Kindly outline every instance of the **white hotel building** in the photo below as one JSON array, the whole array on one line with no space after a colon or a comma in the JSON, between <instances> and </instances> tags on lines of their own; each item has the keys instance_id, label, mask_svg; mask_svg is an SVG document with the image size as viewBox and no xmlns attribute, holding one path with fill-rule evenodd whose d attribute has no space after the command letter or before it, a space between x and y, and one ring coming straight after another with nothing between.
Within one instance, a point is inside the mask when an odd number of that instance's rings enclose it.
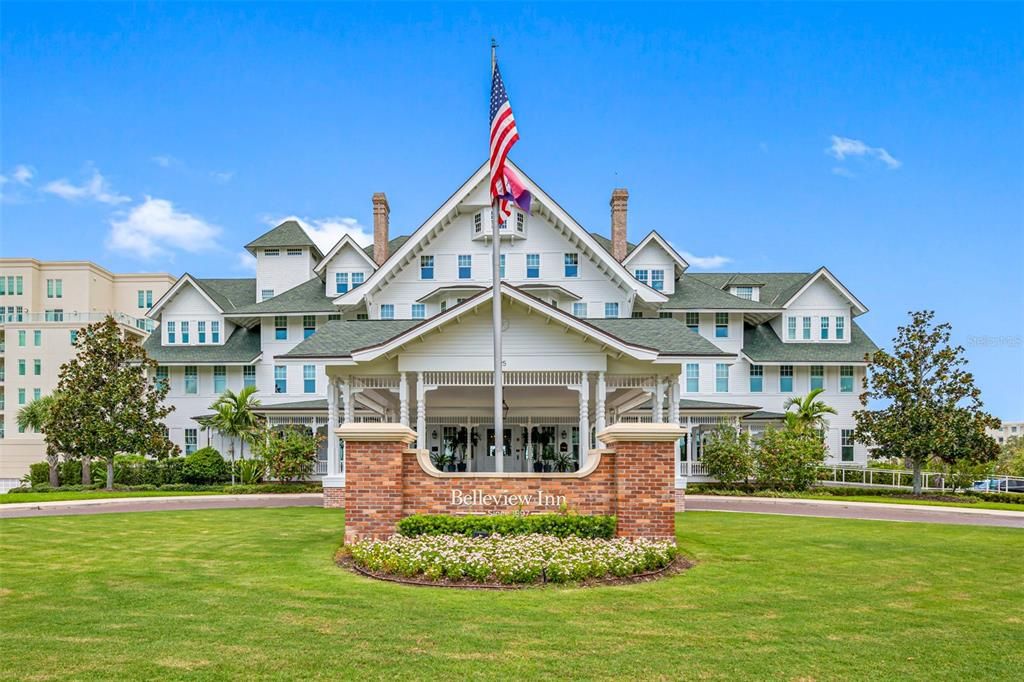
<instances>
[{"instance_id":1,"label":"white hotel building","mask_svg":"<svg viewBox=\"0 0 1024 682\"><path fill-rule=\"evenodd\" d=\"M829 462L865 464L868 450L851 438L867 354L876 348L855 321L867 308L825 267L810 273L692 273L684 259L654 230L635 243L626 241L627 192L615 189L611 201L611 238L587 230L520 171L534 197L532 215L516 214L502 228L505 410L503 471L531 471L539 439L547 449L568 453L578 467L604 425L617 421L676 421L691 429L679 452L678 477L701 476L701 436L722 419L755 433L780 420L785 400L821 386L824 400L839 412L828 421ZM254 384L271 424L301 423L328 434L336 424L353 421L399 421L417 430L422 448L446 450L453 435L465 427L473 435L464 462L470 471L496 471L492 422L491 225L485 163L410 235L389 238L389 206L383 193L374 195L374 245L365 249L345 237L324 255L296 222L285 222L246 245L258 262L255 279L199 279L185 273L155 304L148 315L160 324L144 345L170 386L169 399L176 408L168 422L171 439L186 451L221 440L196 422L221 391ZM343 443L326 439L317 472L336 484L344 479Z\"/></svg>"}]
</instances>

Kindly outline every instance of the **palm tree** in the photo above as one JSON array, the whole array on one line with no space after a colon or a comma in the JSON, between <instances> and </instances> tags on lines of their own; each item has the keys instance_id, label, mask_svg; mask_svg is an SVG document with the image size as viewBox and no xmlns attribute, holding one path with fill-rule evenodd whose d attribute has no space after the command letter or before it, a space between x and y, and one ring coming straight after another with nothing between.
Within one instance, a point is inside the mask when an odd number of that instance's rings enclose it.
<instances>
[{"instance_id":1,"label":"palm tree","mask_svg":"<svg viewBox=\"0 0 1024 682\"><path fill-rule=\"evenodd\" d=\"M204 424L215 429L229 438L229 450L232 466L232 486L235 482L234 467L234 440L238 439L241 445L240 455L243 460L245 442L250 439L262 424L262 419L254 410L260 406L260 400L253 395L257 389L253 386L249 386L236 393L228 389L209 407L216 412Z\"/></svg>"},{"instance_id":2,"label":"palm tree","mask_svg":"<svg viewBox=\"0 0 1024 682\"><path fill-rule=\"evenodd\" d=\"M55 396L51 394L31 401L18 411L16 419L19 430L31 430L43 434L48 428L50 418L51 408L55 400ZM58 452L48 441L46 446L47 456L47 462L49 466L49 480L51 487L59 487L59 480L57 468L58 462Z\"/></svg>"},{"instance_id":3,"label":"palm tree","mask_svg":"<svg viewBox=\"0 0 1024 682\"><path fill-rule=\"evenodd\" d=\"M803 398L795 397L791 398L785 403L786 417L786 427L798 433L806 433L812 430L822 430L826 427L825 415L830 414L834 415L838 412L832 407L817 398L825 389L815 388ZM790 411L790 407L796 407L795 411Z\"/></svg>"}]
</instances>

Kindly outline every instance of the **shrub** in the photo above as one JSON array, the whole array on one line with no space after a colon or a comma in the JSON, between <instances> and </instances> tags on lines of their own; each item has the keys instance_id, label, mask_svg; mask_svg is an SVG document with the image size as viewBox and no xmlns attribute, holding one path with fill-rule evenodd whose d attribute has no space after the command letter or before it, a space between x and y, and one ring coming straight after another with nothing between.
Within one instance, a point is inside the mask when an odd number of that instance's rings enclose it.
<instances>
[{"instance_id":1,"label":"shrub","mask_svg":"<svg viewBox=\"0 0 1024 682\"><path fill-rule=\"evenodd\" d=\"M766 486L797 490L805 490L817 480L819 466L824 462L826 454L824 442L814 433L805 434L786 429L780 430L768 429L758 442L756 452L756 475L759 483Z\"/></svg>"},{"instance_id":2,"label":"shrub","mask_svg":"<svg viewBox=\"0 0 1024 682\"><path fill-rule=\"evenodd\" d=\"M246 485L258 484L265 475L266 466L262 459L244 459L238 461L236 464L237 473L241 484Z\"/></svg>"},{"instance_id":3,"label":"shrub","mask_svg":"<svg viewBox=\"0 0 1024 682\"><path fill-rule=\"evenodd\" d=\"M114 459L114 484L119 485L131 486L140 485L146 483L146 459L143 455L125 454L117 454Z\"/></svg>"},{"instance_id":4,"label":"shrub","mask_svg":"<svg viewBox=\"0 0 1024 682\"><path fill-rule=\"evenodd\" d=\"M49 464L46 462L42 462L38 463L34 463L30 465L29 481L31 486L34 487L44 485L49 485Z\"/></svg>"},{"instance_id":5,"label":"shrub","mask_svg":"<svg viewBox=\"0 0 1024 682\"><path fill-rule=\"evenodd\" d=\"M709 474L724 483L731 483L740 480L747 480L753 473L754 465L753 454L749 436L746 432L740 432L724 423L712 432L704 446L702 460Z\"/></svg>"},{"instance_id":6,"label":"shrub","mask_svg":"<svg viewBox=\"0 0 1024 682\"><path fill-rule=\"evenodd\" d=\"M948 465L946 484L952 487L953 491L969 489L976 480L987 479L991 470L991 465L987 463L980 463L969 460L965 458L961 458Z\"/></svg>"},{"instance_id":7,"label":"shrub","mask_svg":"<svg viewBox=\"0 0 1024 682\"><path fill-rule=\"evenodd\" d=\"M211 447L204 447L185 457L182 466L181 477L183 482L194 484L207 484L220 483L230 479L230 468L218 451Z\"/></svg>"},{"instance_id":8,"label":"shrub","mask_svg":"<svg viewBox=\"0 0 1024 682\"><path fill-rule=\"evenodd\" d=\"M254 441L254 448L257 454L265 463L270 475L274 478L285 481L301 480L309 477L312 473L315 465L317 449L322 440L321 436L311 433L307 428L283 428L268 430Z\"/></svg>"},{"instance_id":9,"label":"shrub","mask_svg":"<svg viewBox=\"0 0 1024 682\"><path fill-rule=\"evenodd\" d=\"M61 486L70 485L80 485L82 477L82 461L79 459L65 459L59 466L58 476ZM98 459L91 459L90 468L90 479L92 484L103 485L106 481L106 473L105 462Z\"/></svg>"},{"instance_id":10,"label":"shrub","mask_svg":"<svg viewBox=\"0 0 1024 682\"><path fill-rule=\"evenodd\" d=\"M235 494L285 494L308 493L320 493L323 489L321 483L266 483L262 484L240 485L226 487L225 491Z\"/></svg>"},{"instance_id":11,"label":"shrub","mask_svg":"<svg viewBox=\"0 0 1024 682\"><path fill-rule=\"evenodd\" d=\"M557 537L610 538L614 537L616 526L616 517L603 515L549 514L517 515L513 514L480 516L429 515L419 514L401 519L397 525L398 534L410 537L422 535L489 535L493 534L510 535L540 534Z\"/></svg>"}]
</instances>

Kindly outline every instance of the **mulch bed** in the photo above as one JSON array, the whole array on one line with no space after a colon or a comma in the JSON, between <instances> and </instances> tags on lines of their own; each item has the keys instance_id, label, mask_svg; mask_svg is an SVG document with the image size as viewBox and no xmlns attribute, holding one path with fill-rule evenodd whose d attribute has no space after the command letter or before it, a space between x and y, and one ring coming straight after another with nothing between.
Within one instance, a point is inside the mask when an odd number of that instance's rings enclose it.
<instances>
[{"instance_id":1,"label":"mulch bed","mask_svg":"<svg viewBox=\"0 0 1024 682\"><path fill-rule=\"evenodd\" d=\"M616 577L596 579L573 583L542 582L521 584L487 583L447 580L433 581L425 579L409 578L389 574L370 571L357 565L347 552L341 551L336 558L337 565L365 577L388 582L421 587L437 587L478 590L519 590L551 586L562 587L594 587L624 585L649 582L674 575L693 567L695 563L678 555L669 565L663 568L622 578Z\"/></svg>"}]
</instances>

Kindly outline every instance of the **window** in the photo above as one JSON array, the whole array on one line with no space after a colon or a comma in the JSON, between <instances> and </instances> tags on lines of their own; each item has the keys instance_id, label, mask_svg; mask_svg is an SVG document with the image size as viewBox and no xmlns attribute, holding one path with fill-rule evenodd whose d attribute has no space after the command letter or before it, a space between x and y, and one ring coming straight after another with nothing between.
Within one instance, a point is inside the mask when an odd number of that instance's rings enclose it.
<instances>
[{"instance_id":1,"label":"window","mask_svg":"<svg viewBox=\"0 0 1024 682\"><path fill-rule=\"evenodd\" d=\"M587 318L587 303L583 302L574 302L572 306L572 312L575 317L582 318Z\"/></svg>"},{"instance_id":2,"label":"window","mask_svg":"<svg viewBox=\"0 0 1024 682\"><path fill-rule=\"evenodd\" d=\"M739 298L747 300L753 300L753 286L739 286L735 288L735 295Z\"/></svg>"},{"instance_id":3,"label":"window","mask_svg":"<svg viewBox=\"0 0 1024 682\"><path fill-rule=\"evenodd\" d=\"M824 389L824 367L821 365L812 365L810 368L810 390L820 389Z\"/></svg>"},{"instance_id":4,"label":"window","mask_svg":"<svg viewBox=\"0 0 1024 682\"><path fill-rule=\"evenodd\" d=\"M699 333L699 313L695 312L686 312L685 315L685 322L688 328L695 333Z\"/></svg>"},{"instance_id":5,"label":"window","mask_svg":"<svg viewBox=\"0 0 1024 682\"><path fill-rule=\"evenodd\" d=\"M18 359L18 372L19 376L26 376L26 369L27 365L25 359Z\"/></svg>"},{"instance_id":6,"label":"window","mask_svg":"<svg viewBox=\"0 0 1024 682\"><path fill-rule=\"evenodd\" d=\"M303 365L303 387L304 393L311 394L316 393L316 369L315 365Z\"/></svg>"},{"instance_id":7,"label":"window","mask_svg":"<svg viewBox=\"0 0 1024 682\"><path fill-rule=\"evenodd\" d=\"M51 309L44 312L44 319L49 322L62 322L64 318L64 313L63 309ZM22 320L20 314L21 310L19 306L18 322Z\"/></svg>"},{"instance_id":8,"label":"window","mask_svg":"<svg viewBox=\"0 0 1024 682\"><path fill-rule=\"evenodd\" d=\"M328 322L333 321L339 321L342 319L340 314L329 314L327 317Z\"/></svg>"},{"instance_id":9,"label":"window","mask_svg":"<svg viewBox=\"0 0 1024 682\"><path fill-rule=\"evenodd\" d=\"M458 255L458 279L472 279L472 255Z\"/></svg>"},{"instance_id":10,"label":"window","mask_svg":"<svg viewBox=\"0 0 1024 682\"><path fill-rule=\"evenodd\" d=\"M42 345L42 334L41 330L33 330L33 342L34 346L38 347Z\"/></svg>"},{"instance_id":11,"label":"window","mask_svg":"<svg viewBox=\"0 0 1024 682\"><path fill-rule=\"evenodd\" d=\"M166 329L167 343L172 344L176 343L175 332L175 321L168 321L166 324Z\"/></svg>"},{"instance_id":12,"label":"window","mask_svg":"<svg viewBox=\"0 0 1024 682\"><path fill-rule=\"evenodd\" d=\"M434 256L420 256L420 276L422 280L434 280Z\"/></svg>"},{"instance_id":13,"label":"window","mask_svg":"<svg viewBox=\"0 0 1024 682\"><path fill-rule=\"evenodd\" d=\"M783 393L789 393L793 392L793 365L781 365L780 368L779 391Z\"/></svg>"},{"instance_id":14,"label":"window","mask_svg":"<svg viewBox=\"0 0 1024 682\"><path fill-rule=\"evenodd\" d=\"M841 429L841 460L844 462L852 462L854 459L854 429Z\"/></svg>"},{"instance_id":15,"label":"window","mask_svg":"<svg viewBox=\"0 0 1024 682\"><path fill-rule=\"evenodd\" d=\"M365 273L361 272L352 272L351 275L351 279L352 289L358 286L364 282Z\"/></svg>"},{"instance_id":16,"label":"window","mask_svg":"<svg viewBox=\"0 0 1024 682\"><path fill-rule=\"evenodd\" d=\"M527 215L523 213L518 211L516 213L516 231L520 233L525 233L526 216Z\"/></svg>"},{"instance_id":17,"label":"window","mask_svg":"<svg viewBox=\"0 0 1024 682\"><path fill-rule=\"evenodd\" d=\"M41 376L41 359L33 359L33 374L36 376Z\"/></svg>"},{"instance_id":18,"label":"window","mask_svg":"<svg viewBox=\"0 0 1024 682\"><path fill-rule=\"evenodd\" d=\"M820 319L820 340L827 340L829 337L829 317L823 315Z\"/></svg>"},{"instance_id":19,"label":"window","mask_svg":"<svg viewBox=\"0 0 1024 682\"><path fill-rule=\"evenodd\" d=\"M499 254L499 278L503 280L506 276L506 254Z\"/></svg>"},{"instance_id":20,"label":"window","mask_svg":"<svg viewBox=\"0 0 1024 682\"><path fill-rule=\"evenodd\" d=\"M198 374L196 366L185 366L184 371L184 385L186 394L197 394L198 390Z\"/></svg>"},{"instance_id":21,"label":"window","mask_svg":"<svg viewBox=\"0 0 1024 682\"><path fill-rule=\"evenodd\" d=\"M634 271L634 275L637 280L645 284L649 283L648 282L648 270L644 269L638 269Z\"/></svg>"},{"instance_id":22,"label":"window","mask_svg":"<svg viewBox=\"0 0 1024 682\"><path fill-rule=\"evenodd\" d=\"M448 306L448 301L447 299L443 299L440 303L440 312L443 313L447 310Z\"/></svg>"},{"instance_id":23,"label":"window","mask_svg":"<svg viewBox=\"0 0 1024 682\"><path fill-rule=\"evenodd\" d=\"M715 313L715 338L728 338L729 334L729 317L728 313Z\"/></svg>"},{"instance_id":24,"label":"window","mask_svg":"<svg viewBox=\"0 0 1024 682\"><path fill-rule=\"evenodd\" d=\"M39 388L34 388L33 391L33 400L40 400L41 398L41 389Z\"/></svg>"},{"instance_id":25,"label":"window","mask_svg":"<svg viewBox=\"0 0 1024 682\"><path fill-rule=\"evenodd\" d=\"M763 392L763 365L750 365L750 392L755 393Z\"/></svg>"},{"instance_id":26,"label":"window","mask_svg":"<svg viewBox=\"0 0 1024 682\"><path fill-rule=\"evenodd\" d=\"M0 295L6 295L7 291L6 282L6 278L0 275Z\"/></svg>"},{"instance_id":27,"label":"window","mask_svg":"<svg viewBox=\"0 0 1024 682\"><path fill-rule=\"evenodd\" d=\"M274 371L275 393L282 394L287 393L287 368L284 366L274 366Z\"/></svg>"},{"instance_id":28,"label":"window","mask_svg":"<svg viewBox=\"0 0 1024 682\"><path fill-rule=\"evenodd\" d=\"M578 277L579 271L579 257L578 253L564 253L564 277L569 278L574 278Z\"/></svg>"},{"instance_id":29,"label":"window","mask_svg":"<svg viewBox=\"0 0 1024 682\"><path fill-rule=\"evenodd\" d=\"M336 294L343 294L347 292L349 288L348 273L342 272L335 273Z\"/></svg>"},{"instance_id":30,"label":"window","mask_svg":"<svg viewBox=\"0 0 1024 682\"><path fill-rule=\"evenodd\" d=\"M425 305L420 303L416 303L411 305L411 315L412 319L417 320L421 320L425 319Z\"/></svg>"},{"instance_id":31,"label":"window","mask_svg":"<svg viewBox=\"0 0 1024 682\"><path fill-rule=\"evenodd\" d=\"M275 257L280 255L280 249L276 248L268 248L264 250L264 256Z\"/></svg>"},{"instance_id":32,"label":"window","mask_svg":"<svg viewBox=\"0 0 1024 682\"><path fill-rule=\"evenodd\" d=\"M27 403L26 396L26 389L22 388L18 388L18 404L23 405Z\"/></svg>"},{"instance_id":33,"label":"window","mask_svg":"<svg viewBox=\"0 0 1024 682\"><path fill-rule=\"evenodd\" d=\"M275 340L287 340L288 335L287 320L287 316L274 316Z\"/></svg>"},{"instance_id":34,"label":"window","mask_svg":"<svg viewBox=\"0 0 1024 682\"><path fill-rule=\"evenodd\" d=\"M693 393L699 392L699 363L686 363L686 392Z\"/></svg>"},{"instance_id":35,"label":"window","mask_svg":"<svg viewBox=\"0 0 1024 682\"><path fill-rule=\"evenodd\" d=\"M220 343L220 321L211 321L211 341L215 344Z\"/></svg>"},{"instance_id":36,"label":"window","mask_svg":"<svg viewBox=\"0 0 1024 682\"><path fill-rule=\"evenodd\" d=\"M835 319L835 337L838 341L844 339L845 333L845 318L841 316L837 316Z\"/></svg>"},{"instance_id":37,"label":"window","mask_svg":"<svg viewBox=\"0 0 1024 682\"><path fill-rule=\"evenodd\" d=\"M206 321L197 321L197 326L198 344L206 344Z\"/></svg>"},{"instance_id":38,"label":"window","mask_svg":"<svg viewBox=\"0 0 1024 682\"><path fill-rule=\"evenodd\" d=\"M316 332L317 324L315 315L303 315L303 338L306 339L313 335Z\"/></svg>"},{"instance_id":39,"label":"window","mask_svg":"<svg viewBox=\"0 0 1024 682\"><path fill-rule=\"evenodd\" d=\"M380 319L385 320L390 320L394 319L394 304L382 304L380 308Z\"/></svg>"},{"instance_id":40,"label":"window","mask_svg":"<svg viewBox=\"0 0 1024 682\"><path fill-rule=\"evenodd\" d=\"M302 248L288 248L286 251L286 255L291 256L302 256Z\"/></svg>"},{"instance_id":41,"label":"window","mask_svg":"<svg viewBox=\"0 0 1024 682\"><path fill-rule=\"evenodd\" d=\"M167 366L157 366L155 375L157 387L169 387L169 371Z\"/></svg>"},{"instance_id":42,"label":"window","mask_svg":"<svg viewBox=\"0 0 1024 682\"><path fill-rule=\"evenodd\" d=\"M23 276L16 276L15 280L16 282L16 295L23 295Z\"/></svg>"},{"instance_id":43,"label":"window","mask_svg":"<svg viewBox=\"0 0 1024 682\"><path fill-rule=\"evenodd\" d=\"M473 216L473 222L474 234L478 234L482 232L483 212L479 212Z\"/></svg>"},{"instance_id":44,"label":"window","mask_svg":"<svg viewBox=\"0 0 1024 682\"><path fill-rule=\"evenodd\" d=\"M651 270L651 287L658 291L662 291L664 288L664 270Z\"/></svg>"},{"instance_id":45,"label":"window","mask_svg":"<svg viewBox=\"0 0 1024 682\"><path fill-rule=\"evenodd\" d=\"M848 393L852 393L854 389L854 371L852 366L840 366L840 392Z\"/></svg>"},{"instance_id":46,"label":"window","mask_svg":"<svg viewBox=\"0 0 1024 682\"><path fill-rule=\"evenodd\" d=\"M616 302L605 302L604 314L605 318L619 318L619 304Z\"/></svg>"},{"instance_id":47,"label":"window","mask_svg":"<svg viewBox=\"0 0 1024 682\"><path fill-rule=\"evenodd\" d=\"M198 431L194 428L185 428L185 454L188 455L193 453L197 450L198 438Z\"/></svg>"},{"instance_id":48,"label":"window","mask_svg":"<svg viewBox=\"0 0 1024 682\"><path fill-rule=\"evenodd\" d=\"M721 393L725 393L729 391L729 365L725 363L716 363L716 392Z\"/></svg>"},{"instance_id":49,"label":"window","mask_svg":"<svg viewBox=\"0 0 1024 682\"><path fill-rule=\"evenodd\" d=\"M213 366L213 374L214 392L220 394L224 392L226 388L226 366Z\"/></svg>"},{"instance_id":50,"label":"window","mask_svg":"<svg viewBox=\"0 0 1024 682\"><path fill-rule=\"evenodd\" d=\"M274 289L262 289L261 292L261 301L265 301L274 297Z\"/></svg>"},{"instance_id":51,"label":"window","mask_svg":"<svg viewBox=\"0 0 1024 682\"><path fill-rule=\"evenodd\" d=\"M671 319L674 315L670 312L659 312L659 319Z\"/></svg>"},{"instance_id":52,"label":"window","mask_svg":"<svg viewBox=\"0 0 1024 682\"><path fill-rule=\"evenodd\" d=\"M75 345L77 343L78 331L79 330L70 330L70 343L71 345Z\"/></svg>"},{"instance_id":53,"label":"window","mask_svg":"<svg viewBox=\"0 0 1024 682\"><path fill-rule=\"evenodd\" d=\"M796 317L787 317L787 340L796 340L797 324Z\"/></svg>"},{"instance_id":54,"label":"window","mask_svg":"<svg viewBox=\"0 0 1024 682\"><path fill-rule=\"evenodd\" d=\"M243 366L242 371L243 383L243 387L256 387L256 367L251 365L249 366Z\"/></svg>"},{"instance_id":55,"label":"window","mask_svg":"<svg viewBox=\"0 0 1024 682\"><path fill-rule=\"evenodd\" d=\"M189 344L189 321L181 321L180 325L181 335L181 344Z\"/></svg>"},{"instance_id":56,"label":"window","mask_svg":"<svg viewBox=\"0 0 1024 682\"><path fill-rule=\"evenodd\" d=\"M22 347L26 346L27 340L27 332L24 330L18 330L18 347Z\"/></svg>"},{"instance_id":57,"label":"window","mask_svg":"<svg viewBox=\"0 0 1024 682\"><path fill-rule=\"evenodd\" d=\"M146 309L152 306L152 291L138 290L137 293L137 307L140 309ZM147 307L147 295L148 294L149 304Z\"/></svg>"},{"instance_id":58,"label":"window","mask_svg":"<svg viewBox=\"0 0 1024 682\"><path fill-rule=\"evenodd\" d=\"M62 298L63 283L62 279L47 279L47 298Z\"/></svg>"},{"instance_id":59,"label":"window","mask_svg":"<svg viewBox=\"0 0 1024 682\"><path fill-rule=\"evenodd\" d=\"M540 277L540 254L526 254L526 277L529 279L536 279Z\"/></svg>"},{"instance_id":60,"label":"window","mask_svg":"<svg viewBox=\"0 0 1024 682\"><path fill-rule=\"evenodd\" d=\"M643 315L642 311L633 311L631 314L631 318L634 319L642 319Z\"/></svg>"},{"instance_id":61,"label":"window","mask_svg":"<svg viewBox=\"0 0 1024 682\"><path fill-rule=\"evenodd\" d=\"M356 316L356 320L368 320L369 318L368 313L357 313Z\"/></svg>"},{"instance_id":62,"label":"window","mask_svg":"<svg viewBox=\"0 0 1024 682\"><path fill-rule=\"evenodd\" d=\"M802 320L802 340L811 340L811 322L812 318L808 316L804 316Z\"/></svg>"}]
</instances>

